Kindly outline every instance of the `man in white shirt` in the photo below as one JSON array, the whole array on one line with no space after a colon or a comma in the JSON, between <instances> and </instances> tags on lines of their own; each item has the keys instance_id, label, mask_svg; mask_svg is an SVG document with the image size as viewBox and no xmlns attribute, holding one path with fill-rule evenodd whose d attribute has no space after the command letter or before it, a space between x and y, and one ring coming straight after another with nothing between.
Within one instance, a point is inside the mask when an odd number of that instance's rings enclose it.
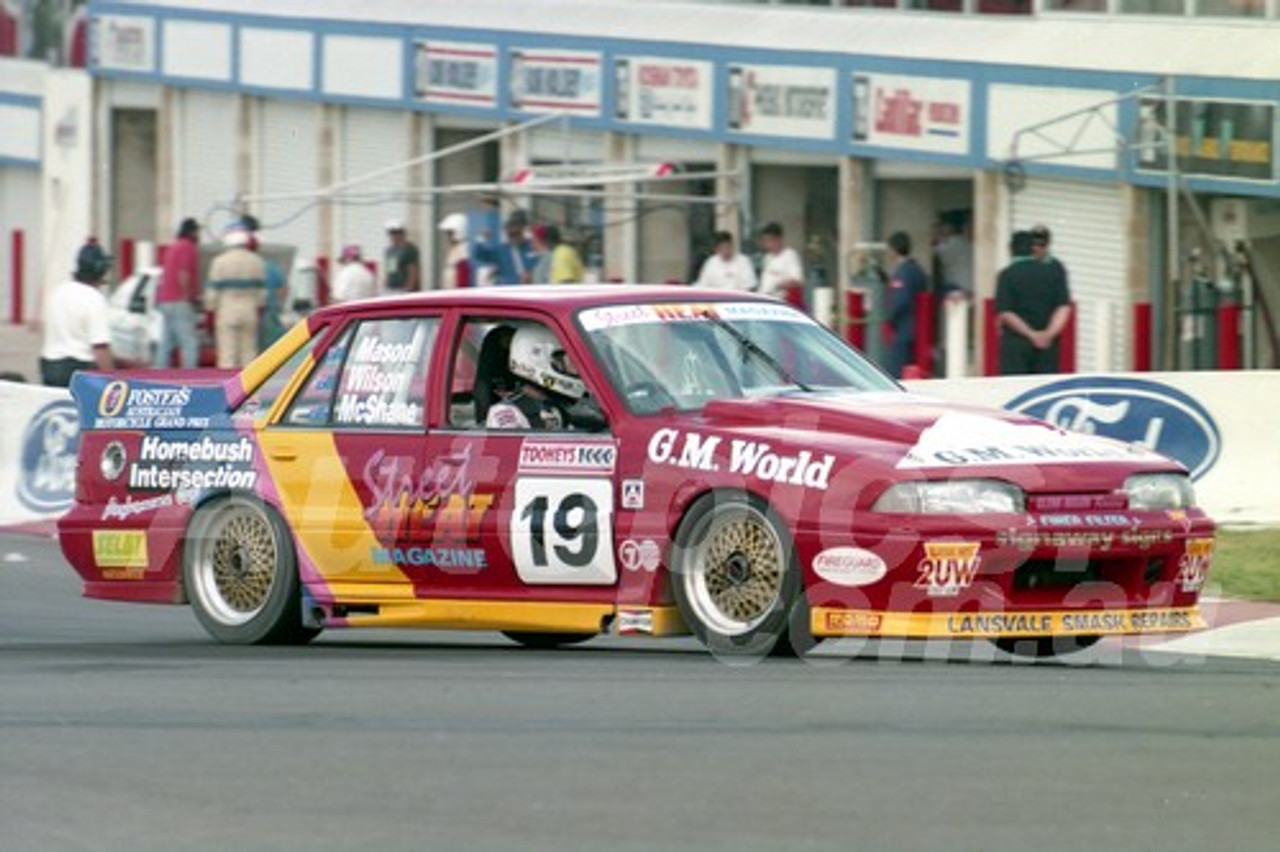
<instances>
[{"instance_id":1,"label":"man in white shirt","mask_svg":"<svg viewBox=\"0 0 1280 852\"><path fill-rule=\"evenodd\" d=\"M755 272L749 259L736 251L733 237L728 231L720 231L715 234L714 253L704 262L696 282L697 286L719 289L729 289L743 291L753 291L757 289L758 284Z\"/></svg>"},{"instance_id":2,"label":"man in white shirt","mask_svg":"<svg viewBox=\"0 0 1280 852\"><path fill-rule=\"evenodd\" d=\"M90 240L78 253L74 278L56 285L45 297L43 309L43 324L44 338L40 363L43 384L67 388L74 372L89 369L110 370L114 365L109 349L110 335L107 320L108 304L99 287L110 267L110 259L95 240Z\"/></svg>"},{"instance_id":3,"label":"man in white shirt","mask_svg":"<svg viewBox=\"0 0 1280 852\"><path fill-rule=\"evenodd\" d=\"M355 244L344 247L340 256L342 266L334 280L331 294L333 303L341 303L371 297L376 294L376 282L373 274L363 261L361 247Z\"/></svg>"},{"instance_id":4,"label":"man in white shirt","mask_svg":"<svg viewBox=\"0 0 1280 852\"><path fill-rule=\"evenodd\" d=\"M796 250L786 245L782 226L775 222L770 222L761 229L760 238L765 254L760 277L760 293L782 299L786 299L788 291L795 290L803 287L803 271L800 258Z\"/></svg>"}]
</instances>

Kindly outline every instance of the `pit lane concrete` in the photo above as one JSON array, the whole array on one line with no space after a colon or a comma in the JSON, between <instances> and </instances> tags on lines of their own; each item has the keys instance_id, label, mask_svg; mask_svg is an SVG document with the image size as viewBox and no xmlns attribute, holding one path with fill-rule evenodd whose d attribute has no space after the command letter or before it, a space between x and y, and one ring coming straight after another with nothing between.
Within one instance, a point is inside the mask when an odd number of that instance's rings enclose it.
<instances>
[{"instance_id":1,"label":"pit lane concrete","mask_svg":"<svg viewBox=\"0 0 1280 852\"><path fill-rule=\"evenodd\" d=\"M862 646L856 661L833 654L819 663L773 660L742 669L717 662L689 642L604 639L556 652L522 651L495 634L334 633L302 649L225 648L207 640L187 610L84 601L75 578L49 540L0 536L0 850L124 849L633 850L791 850L1272 849L1280 826L1275 796L1280 750L1280 665L1147 650L1115 643L1078 666L1011 664L978 647Z\"/></svg>"}]
</instances>

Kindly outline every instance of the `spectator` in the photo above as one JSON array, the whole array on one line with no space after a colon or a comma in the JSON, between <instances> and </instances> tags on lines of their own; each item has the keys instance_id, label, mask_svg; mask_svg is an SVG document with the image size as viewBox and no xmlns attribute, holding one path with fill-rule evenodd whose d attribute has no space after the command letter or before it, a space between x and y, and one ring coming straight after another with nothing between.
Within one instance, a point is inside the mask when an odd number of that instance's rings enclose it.
<instances>
[{"instance_id":1,"label":"spectator","mask_svg":"<svg viewBox=\"0 0 1280 852\"><path fill-rule=\"evenodd\" d=\"M531 231L534 249L538 256L538 262L534 269L533 276L533 283L541 285L549 284L551 280L552 247L549 242L549 228L554 227L544 224L534 225Z\"/></svg>"},{"instance_id":2,"label":"spectator","mask_svg":"<svg viewBox=\"0 0 1280 852\"><path fill-rule=\"evenodd\" d=\"M538 259L532 243L526 234L529 219L523 210L514 210L504 223L504 241L497 243L486 241L477 242L473 251L475 263L494 268L493 284L504 286L531 283Z\"/></svg>"},{"instance_id":3,"label":"spectator","mask_svg":"<svg viewBox=\"0 0 1280 852\"><path fill-rule=\"evenodd\" d=\"M472 267L467 239L468 225L466 216L461 213L453 213L444 217L440 222L438 227L448 244L439 285L439 289L454 289L473 286Z\"/></svg>"},{"instance_id":4,"label":"spectator","mask_svg":"<svg viewBox=\"0 0 1280 852\"><path fill-rule=\"evenodd\" d=\"M265 300L258 327L258 351L264 351L283 335L286 330L283 318L283 313L288 301L289 290L286 276L282 268L267 255L261 252L261 244L254 234L250 240L249 248L258 253L263 261L266 273L265 284Z\"/></svg>"},{"instance_id":5,"label":"spectator","mask_svg":"<svg viewBox=\"0 0 1280 852\"><path fill-rule=\"evenodd\" d=\"M888 239L888 260L892 270L889 277L887 299L887 314L888 351L886 369L895 378L901 378L905 366L911 361L915 347L916 321L916 297L927 290L928 284L926 275L918 262L912 256L912 247L909 235L902 231L896 231Z\"/></svg>"},{"instance_id":6,"label":"spectator","mask_svg":"<svg viewBox=\"0 0 1280 852\"><path fill-rule=\"evenodd\" d=\"M154 356L154 365L161 368L170 366L172 350L177 346L180 354L180 365L184 370L198 367L197 312L201 310L201 283L199 279L199 223L193 218L188 217L181 222L175 242L169 246L164 259L162 274L155 295L156 306L162 317L160 340Z\"/></svg>"},{"instance_id":7,"label":"spectator","mask_svg":"<svg viewBox=\"0 0 1280 852\"><path fill-rule=\"evenodd\" d=\"M941 291L946 298L967 300L973 297L973 247L967 232L968 217L965 211L951 211L942 215L939 226L939 238L934 250L938 273L941 280Z\"/></svg>"},{"instance_id":8,"label":"spectator","mask_svg":"<svg viewBox=\"0 0 1280 852\"><path fill-rule=\"evenodd\" d=\"M555 225L546 225L545 230L546 241L550 257L549 268L549 284L566 284L581 283L584 279L584 265L576 248L563 240L559 227Z\"/></svg>"},{"instance_id":9,"label":"spectator","mask_svg":"<svg viewBox=\"0 0 1280 852\"><path fill-rule=\"evenodd\" d=\"M416 245L408 241L404 223L396 218L387 222L385 228L390 242L384 253L385 289L390 292L417 292L421 286L420 254Z\"/></svg>"},{"instance_id":10,"label":"spectator","mask_svg":"<svg viewBox=\"0 0 1280 852\"><path fill-rule=\"evenodd\" d=\"M1013 259L998 275L996 297L997 322L1000 329L999 361L1001 375L1052 373L1059 370L1059 338L1070 316L1069 295L1065 275L1057 272L1050 263L1038 260L1035 255L1035 239L1031 231L1018 231L1011 238L1010 249Z\"/></svg>"},{"instance_id":11,"label":"spectator","mask_svg":"<svg viewBox=\"0 0 1280 852\"><path fill-rule=\"evenodd\" d=\"M253 234L241 227L233 227L224 237L224 249L212 262L205 291L205 307L215 313L215 340L217 351L217 366L221 368L243 368L257 355L259 312L266 302L267 270L262 258L250 249Z\"/></svg>"},{"instance_id":12,"label":"spectator","mask_svg":"<svg viewBox=\"0 0 1280 852\"><path fill-rule=\"evenodd\" d=\"M719 289L731 289L743 291L754 291L759 285L752 265L747 257L737 252L732 234L726 231L717 231L714 237L714 253L704 262L696 282L697 286Z\"/></svg>"},{"instance_id":13,"label":"spectator","mask_svg":"<svg viewBox=\"0 0 1280 852\"><path fill-rule=\"evenodd\" d=\"M372 272L362 259L362 251L359 245L352 244L344 247L339 258L341 266L334 280L331 296L334 303L347 302L374 296L376 292L376 282Z\"/></svg>"},{"instance_id":14,"label":"spectator","mask_svg":"<svg viewBox=\"0 0 1280 852\"><path fill-rule=\"evenodd\" d=\"M43 308L43 326L44 338L40 361L42 380L45 385L67 388L75 371L88 369L109 370L114 366L109 347L110 338L107 321L108 302L98 288L110 268L111 260L92 237L78 252L73 278L57 285L46 295Z\"/></svg>"},{"instance_id":15,"label":"spectator","mask_svg":"<svg viewBox=\"0 0 1280 852\"><path fill-rule=\"evenodd\" d=\"M772 222L767 224L761 229L760 238L765 255L761 271L759 292L765 295L786 299L789 291L793 291L803 287L804 275L799 253L785 244L784 231L778 223Z\"/></svg>"},{"instance_id":16,"label":"spectator","mask_svg":"<svg viewBox=\"0 0 1280 852\"><path fill-rule=\"evenodd\" d=\"M1069 283L1067 270L1060 260L1050 252L1051 238L1051 233L1048 227L1041 225L1036 225L1031 229L1032 245L1032 254L1038 260L1048 265L1063 288L1069 291Z\"/></svg>"}]
</instances>

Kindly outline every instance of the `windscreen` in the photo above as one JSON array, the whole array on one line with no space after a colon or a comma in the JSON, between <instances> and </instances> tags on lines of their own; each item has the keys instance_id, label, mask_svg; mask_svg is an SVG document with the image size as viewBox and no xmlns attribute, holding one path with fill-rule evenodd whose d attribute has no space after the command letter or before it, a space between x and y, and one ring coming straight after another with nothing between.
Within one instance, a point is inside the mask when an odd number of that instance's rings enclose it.
<instances>
[{"instance_id":1,"label":"windscreen","mask_svg":"<svg viewBox=\"0 0 1280 852\"><path fill-rule=\"evenodd\" d=\"M714 400L762 397L788 393L891 391L899 387L871 363L803 313L786 306L760 302L693 302L673 304L641 304L601 307L579 311L578 320L617 392L635 414L653 413L669 407L684 411L697 410Z\"/></svg>"}]
</instances>

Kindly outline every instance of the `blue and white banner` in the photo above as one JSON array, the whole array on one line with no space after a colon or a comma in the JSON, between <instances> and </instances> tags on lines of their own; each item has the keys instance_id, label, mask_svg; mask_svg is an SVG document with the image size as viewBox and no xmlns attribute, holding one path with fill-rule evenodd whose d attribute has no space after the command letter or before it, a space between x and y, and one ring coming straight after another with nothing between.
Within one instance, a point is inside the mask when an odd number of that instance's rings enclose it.
<instances>
[{"instance_id":1,"label":"blue and white banner","mask_svg":"<svg viewBox=\"0 0 1280 852\"><path fill-rule=\"evenodd\" d=\"M70 508L74 497L77 456L80 430L76 409L67 390L19 383L0 382L0 409L7 414L0 424L0 527L55 520Z\"/></svg>"}]
</instances>

